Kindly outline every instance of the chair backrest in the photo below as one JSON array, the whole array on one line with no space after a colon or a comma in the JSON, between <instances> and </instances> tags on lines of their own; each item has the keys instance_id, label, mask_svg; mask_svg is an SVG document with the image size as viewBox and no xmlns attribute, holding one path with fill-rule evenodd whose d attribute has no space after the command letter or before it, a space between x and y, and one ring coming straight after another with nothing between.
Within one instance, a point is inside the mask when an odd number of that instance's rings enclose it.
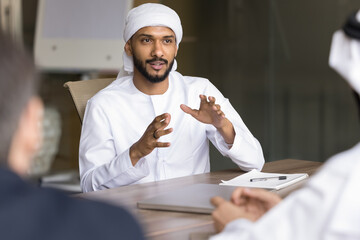
<instances>
[{"instance_id":1,"label":"chair backrest","mask_svg":"<svg viewBox=\"0 0 360 240\"><path fill-rule=\"evenodd\" d=\"M82 123L87 101L92 97L99 91L107 86L116 79L112 78L104 78L102 79L83 80L81 81L71 81L64 83L64 87L68 89L71 95L77 111L81 122Z\"/></svg>"}]
</instances>

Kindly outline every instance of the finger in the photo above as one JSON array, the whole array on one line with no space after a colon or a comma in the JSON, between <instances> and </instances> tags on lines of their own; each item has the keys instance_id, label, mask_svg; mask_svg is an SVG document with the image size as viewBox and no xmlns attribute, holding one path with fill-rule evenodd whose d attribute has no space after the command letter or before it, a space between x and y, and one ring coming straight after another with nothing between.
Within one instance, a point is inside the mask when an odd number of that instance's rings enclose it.
<instances>
[{"instance_id":1,"label":"finger","mask_svg":"<svg viewBox=\"0 0 360 240\"><path fill-rule=\"evenodd\" d=\"M162 130L168 126L168 123L164 122L162 122L160 126L157 130L154 130L153 135L152 135L154 139L158 140L161 136L166 135L172 132L173 130L172 128L166 129L168 130Z\"/></svg>"},{"instance_id":2,"label":"finger","mask_svg":"<svg viewBox=\"0 0 360 240\"><path fill-rule=\"evenodd\" d=\"M207 103L207 99L205 95L200 94L199 96L201 100L201 104L203 104Z\"/></svg>"},{"instance_id":3,"label":"finger","mask_svg":"<svg viewBox=\"0 0 360 240\"><path fill-rule=\"evenodd\" d=\"M209 95L208 99L211 105L212 103L212 105L215 104L216 99L214 98L216 97L210 96Z\"/></svg>"},{"instance_id":4,"label":"finger","mask_svg":"<svg viewBox=\"0 0 360 240\"><path fill-rule=\"evenodd\" d=\"M241 201L243 194L244 188L239 188L241 187L237 188L233 191L231 198L231 201L236 205L240 205L242 201Z\"/></svg>"},{"instance_id":5,"label":"finger","mask_svg":"<svg viewBox=\"0 0 360 240\"><path fill-rule=\"evenodd\" d=\"M165 148L170 146L171 145L170 142L155 142L155 146L153 147L158 148Z\"/></svg>"},{"instance_id":6,"label":"finger","mask_svg":"<svg viewBox=\"0 0 360 240\"><path fill-rule=\"evenodd\" d=\"M170 129L163 130L159 130L155 131L155 132L154 136L155 134L157 138L161 138L160 137L168 134L172 132L173 130L173 128L168 128Z\"/></svg>"},{"instance_id":7,"label":"finger","mask_svg":"<svg viewBox=\"0 0 360 240\"><path fill-rule=\"evenodd\" d=\"M169 124L171 119L171 115L167 113L164 113L164 114L157 116L154 120L151 125L152 125L152 129L151 130L155 131L159 129L163 129L167 127Z\"/></svg>"},{"instance_id":8,"label":"finger","mask_svg":"<svg viewBox=\"0 0 360 240\"><path fill-rule=\"evenodd\" d=\"M166 115L165 114L161 114L163 115L156 116L149 126L149 130L153 132L157 130L157 127L158 129L161 125L161 122L164 121L165 117L166 119Z\"/></svg>"},{"instance_id":9,"label":"finger","mask_svg":"<svg viewBox=\"0 0 360 240\"><path fill-rule=\"evenodd\" d=\"M221 110L221 106L218 104L214 104L212 108L217 111L220 110Z\"/></svg>"},{"instance_id":10,"label":"finger","mask_svg":"<svg viewBox=\"0 0 360 240\"><path fill-rule=\"evenodd\" d=\"M167 113L165 113L165 118L164 122L168 123L166 124L170 123L171 119L171 115Z\"/></svg>"},{"instance_id":11,"label":"finger","mask_svg":"<svg viewBox=\"0 0 360 240\"><path fill-rule=\"evenodd\" d=\"M227 201L221 197L217 196L214 197L210 199L212 206L213 204L216 208L217 207L221 204Z\"/></svg>"},{"instance_id":12,"label":"finger","mask_svg":"<svg viewBox=\"0 0 360 240\"><path fill-rule=\"evenodd\" d=\"M157 140L160 136L158 136L157 131L156 129L153 133L153 138Z\"/></svg>"},{"instance_id":13,"label":"finger","mask_svg":"<svg viewBox=\"0 0 360 240\"><path fill-rule=\"evenodd\" d=\"M217 114L224 118L225 116L225 115L220 109L218 112L217 110Z\"/></svg>"},{"instance_id":14,"label":"finger","mask_svg":"<svg viewBox=\"0 0 360 240\"><path fill-rule=\"evenodd\" d=\"M170 117L168 117L163 121L162 121L160 125L157 129L159 130L163 130L164 129L169 125L170 121Z\"/></svg>"},{"instance_id":15,"label":"finger","mask_svg":"<svg viewBox=\"0 0 360 240\"><path fill-rule=\"evenodd\" d=\"M180 107L184 112L191 115L191 116L195 116L197 114L198 110L192 109L186 105L185 104L181 104Z\"/></svg>"},{"instance_id":16,"label":"finger","mask_svg":"<svg viewBox=\"0 0 360 240\"><path fill-rule=\"evenodd\" d=\"M164 113L156 117L155 118L153 121L154 122L158 122L162 121L171 115L168 113Z\"/></svg>"}]
</instances>

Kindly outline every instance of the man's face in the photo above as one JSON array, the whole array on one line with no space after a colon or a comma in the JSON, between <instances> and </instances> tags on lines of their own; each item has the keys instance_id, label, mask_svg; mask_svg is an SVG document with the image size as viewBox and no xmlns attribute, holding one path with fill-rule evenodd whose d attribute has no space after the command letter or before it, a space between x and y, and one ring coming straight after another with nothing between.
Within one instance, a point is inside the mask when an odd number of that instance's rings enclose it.
<instances>
[{"instance_id":1,"label":"man's face","mask_svg":"<svg viewBox=\"0 0 360 240\"><path fill-rule=\"evenodd\" d=\"M144 27L137 31L125 45L125 51L129 56L133 56L134 64L134 70L139 72L148 80L153 83L160 82L166 79L173 65L177 52L176 40L174 32L170 28L164 27Z\"/></svg>"}]
</instances>

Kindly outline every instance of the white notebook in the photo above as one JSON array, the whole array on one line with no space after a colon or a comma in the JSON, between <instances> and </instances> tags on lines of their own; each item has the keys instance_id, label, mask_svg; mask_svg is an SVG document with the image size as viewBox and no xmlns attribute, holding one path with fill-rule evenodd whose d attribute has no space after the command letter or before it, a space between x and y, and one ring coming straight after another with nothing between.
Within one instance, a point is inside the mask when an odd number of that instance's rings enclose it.
<instances>
[{"instance_id":1,"label":"white notebook","mask_svg":"<svg viewBox=\"0 0 360 240\"><path fill-rule=\"evenodd\" d=\"M291 174L271 173L265 173L254 169L254 170L239 176L227 181L222 180L222 184L221 182L220 185L236 186L256 188L260 188L278 190L294 184L309 177L308 174L304 173Z\"/></svg>"}]
</instances>

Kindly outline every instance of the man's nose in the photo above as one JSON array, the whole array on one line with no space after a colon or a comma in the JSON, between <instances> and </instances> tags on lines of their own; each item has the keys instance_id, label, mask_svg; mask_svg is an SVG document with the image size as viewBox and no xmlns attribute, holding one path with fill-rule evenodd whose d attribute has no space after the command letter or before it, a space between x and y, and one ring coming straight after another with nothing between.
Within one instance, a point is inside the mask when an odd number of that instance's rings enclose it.
<instances>
[{"instance_id":1,"label":"man's nose","mask_svg":"<svg viewBox=\"0 0 360 240\"><path fill-rule=\"evenodd\" d=\"M158 58L163 57L163 47L161 43L161 41L155 41L153 47L152 55L153 57L157 57Z\"/></svg>"}]
</instances>

